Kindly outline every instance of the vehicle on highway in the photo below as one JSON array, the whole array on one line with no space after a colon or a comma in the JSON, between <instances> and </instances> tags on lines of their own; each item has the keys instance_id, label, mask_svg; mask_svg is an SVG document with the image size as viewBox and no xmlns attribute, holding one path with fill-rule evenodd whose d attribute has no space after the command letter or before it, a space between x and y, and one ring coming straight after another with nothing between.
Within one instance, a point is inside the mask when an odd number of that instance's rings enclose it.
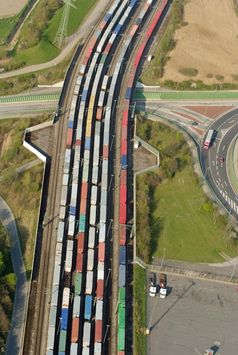
<instances>
[{"instance_id":1,"label":"vehicle on highway","mask_svg":"<svg viewBox=\"0 0 238 355\"><path fill-rule=\"evenodd\" d=\"M166 281L166 275L162 273L159 276L159 284L160 288L159 295L160 293L160 298L164 299L165 298L167 294Z\"/></svg>"},{"instance_id":2,"label":"vehicle on highway","mask_svg":"<svg viewBox=\"0 0 238 355\"><path fill-rule=\"evenodd\" d=\"M197 126L198 124L198 122L194 121L190 124L193 126Z\"/></svg>"},{"instance_id":3,"label":"vehicle on highway","mask_svg":"<svg viewBox=\"0 0 238 355\"><path fill-rule=\"evenodd\" d=\"M155 297L156 295L156 274L154 273L150 273L149 284L149 294L151 297Z\"/></svg>"},{"instance_id":4,"label":"vehicle on highway","mask_svg":"<svg viewBox=\"0 0 238 355\"><path fill-rule=\"evenodd\" d=\"M205 139L203 148L207 150L212 144L212 139L213 141L215 131L211 129L210 128L207 134L206 139Z\"/></svg>"}]
</instances>

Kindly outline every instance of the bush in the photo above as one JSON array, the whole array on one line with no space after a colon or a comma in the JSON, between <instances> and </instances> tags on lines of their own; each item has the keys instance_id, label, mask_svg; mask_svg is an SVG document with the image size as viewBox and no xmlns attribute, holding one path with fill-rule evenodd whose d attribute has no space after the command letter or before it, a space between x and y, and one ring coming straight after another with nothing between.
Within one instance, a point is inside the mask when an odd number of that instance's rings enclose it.
<instances>
[{"instance_id":1,"label":"bush","mask_svg":"<svg viewBox=\"0 0 238 355\"><path fill-rule=\"evenodd\" d=\"M180 71L179 72L184 75L187 76L192 77L197 75L198 74L198 70L194 68L182 68L178 70Z\"/></svg>"}]
</instances>

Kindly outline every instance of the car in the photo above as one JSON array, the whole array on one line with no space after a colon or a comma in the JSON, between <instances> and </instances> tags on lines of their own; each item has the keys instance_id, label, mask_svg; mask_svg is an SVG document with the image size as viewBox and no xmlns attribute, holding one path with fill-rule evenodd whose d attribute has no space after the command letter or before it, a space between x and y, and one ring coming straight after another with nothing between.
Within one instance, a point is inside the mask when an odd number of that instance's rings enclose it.
<instances>
[{"instance_id":1,"label":"car","mask_svg":"<svg viewBox=\"0 0 238 355\"><path fill-rule=\"evenodd\" d=\"M219 160L222 164L223 163L225 159L223 158L225 157L221 156L220 155Z\"/></svg>"},{"instance_id":2,"label":"car","mask_svg":"<svg viewBox=\"0 0 238 355\"><path fill-rule=\"evenodd\" d=\"M197 126L198 124L198 122L194 121L190 124L193 126Z\"/></svg>"},{"instance_id":3,"label":"car","mask_svg":"<svg viewBox=\"0 0 238 355\"><path fill-rule=\"evenodd\" d=\"M151 297L155 297L156 295L156 289L157 291L156 284L156 274L154 273L150 273L149 282L149 294Z\"/></svg>"}]
</instances>

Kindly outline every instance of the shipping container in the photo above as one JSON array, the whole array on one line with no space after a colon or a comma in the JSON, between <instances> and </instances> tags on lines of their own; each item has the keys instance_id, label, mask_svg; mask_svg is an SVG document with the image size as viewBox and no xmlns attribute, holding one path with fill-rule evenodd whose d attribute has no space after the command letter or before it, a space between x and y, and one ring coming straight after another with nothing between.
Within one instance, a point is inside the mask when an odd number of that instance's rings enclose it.
<instances>
[{"instance_id":1,"label":"shipping container","mask_svg":"<svg viewBox=\"0 0 238 355\"><path fill-rule=\"evenodd\" d=\"M55 326L56 322L57 306L53 305L50 308L49 324L51 326Z\"/></svg>"},{"instance_id":2,"label":"shipping container","mask_svg":"<svg viewBox=\"0 0 238 355\"><path fill-rule=\"evenodd\" d=\"M102 320L96 320L95 325L95 342L102 342Z\"/></svg>"},{"instance_id":3,"label":"shipping container","mask_svg":"<svg viewBox=\"0 0 238 355\"><path fill-rule=\"evenodd\" d=\"M60 332L59 347L59 351L63 352L63 350L64 352L66 347L67 331L62 329Z\"/></svg>"},{"instance_id":4,"label":"shipping container","mask_svg":"<svg viewBox=\"0 0 238 355\"><path fill-rule=\"evenodd\" d=\"M124 287L120 287L119 290L118 302L123 306L125 307L125 302L126 292Z\"/></svg>"},{"instance_id":5,"label":"shipping container","mask_svg":"<svg viewBox=\"0 0 238 355\"><path fill-rule=\"evenodd\" d=\"M128 126L128 117L129 113L128 110L124 110L122 116L122 126Z\"/></svg>"},{"instance_id":6,"label":"shipping container","mask_svg":"<svg viewBox=\"0 0 238 355\"><path fill-rule=\"evenodd\" d=\"M88 249L87 258L87 271L92 271L94 267L94 250L92 249Z\"/></svg>"},{"instance_id":7,"label":"shipping container","mask_svg":"<svg viewBox=\"0 0 238 355\"><path fill-rule=\"evenodd\" d=\"M98 165L93 165L92 179L92 183L95 185L99 184L98 183Z\"/></svg>"},{"instance_id":8,"label":"shipping container","mask_svg":"<svg viewBox=\"0 0 238 355\"><path fill-rule=\"evenodd\" d=\"M96 113L96 119L100 121L102 118L103 111L102 107L98 107Z\"/></svg>"},{"instance_id":9,"label":"shipping container","mask_svg":"<svg viewBox=\"0 0 238 355\"><path fill-rule=\"evenodd\" d=\"M104 280L104 263L102 262L98 262L98 272L97 279L101 279Z\"/></svg>"},{"instance_id":10,"label":"shipping container","mask_svg":"<svg viewBox=\"0 0 238 355\"><path fill-rule=\"evenodd\" d=\"M76 238L77 242L77 254L79 253L83 253L84 249L84 246L85 234L81 232L77 234L75 238Z\"/></svg>"},{"instance_id":11,"label":"shipping container","mask_svg":"<svg viewBox=\"0 0 238 355\"><path fill-rule=\"evenodd\" d=\"M105 258L105 243L101 242L99 242L98 255L98 259L100 262L104 262Z\"/></svg>"},{"instance_id":12,"label":"shipping container","mask_svg":"<svg viewBox=\"0 0 238 355\"><path fill-rule=\"evenodd\" d=\"M102 221L100 219L99 236L99 242L105 242L106 232L106 224Z\"/></svg>"},{"instance_id":13,"label":"shipping container","mask_svg":"<svg viewBox=\"0 0 238 355\"><path fill-rule=\"evenodd\" d=\"M126 222L126 214L127 210L126 205L125 203L121 204L120 205L120 209L119 218L120 224L125 224Z\"/></svg>"},{"instance_id":14,"label":"shipping container","mask_svg":"<svg viewBox=\"0 0 238 355\"><path fill-rule=\"evenodd\" d=\"M108 75L104 75L103 81L102 84L102 90L106 91L104 90L106 90L109 78L109 76Z\"/></svg>"},{"instance_id":15,"label":"shipping container","mask_svg":"<svg viewBox=\"0 0 238 355\"><path fill-rule=\"evenodd\" d=\"M95 227L90 227L89 230L88 244L88 248L93 249L94 249L95 245L95 237L96 231Z\"/></svg>"},{"instance_id":16,"label":"shipping container","mask_svg":"<svg viewBox=\"0 0 238 355\"><path fill-rule=\"evenodd\" d=\"M62 186L61 195L61 200L60 204L63 206L65 206L67 201L67 193L68 187L66 186Z\"/></svg>"},{"instance_id":17,"label":"shipping container","mask_svg":"<svg viewBox=\"0 0 238 355\"><path fill-rule=\"evenodd\" d=\"M122 155L121 158L121 167L122 169L126 169L127 165L127 155Z\"/></svg>"},{"instance_id":18,"label":"shipping container","mask_svg":"<svg viewBox=\"0 0 238 355\"><path fill-rule=\"evenodd\" d=\"M90 208L90 225L95 225L96 223L96 207L95 205L91 205Z\"/></svg>"},{"instance_id":19,"label":"shipping container","mask_svg":"<svg viewBox=\"0 0 238 355\"><path fill-rule=\"evenodd\" d=\"M68 234L69 236L73 236L74 235L75 225L75 216L73 215L69 215L68 226Z\"/></svg>"},{"instance_id":20,"label":"shipping container","mask_svg":"<svg viewBox=\"0 0 238 355\"><path fill-rule=\"evenodd\" d=\"M61 312L61 316L60 325L61 329L67 330L68 318L68 308L62 308Z\"/></svg>"},{"instance_id":21,"label":"shipping container","mask_svg":"<svg viewBox=\"0 0 238 355\"><path fill-rule=\"evenodd\" d=\"M64 287L63 292L62 308L63 307L69 307L70 290L68 287Z\"/></svg>"},{"instance_id":22,"label":"shipping container","mask_svg":"<svg viewBox=\"0 0 238 355\"><path fill-rule=\"evenodd\" d=\"M64 206L60 206L59 217L59 218L63 220L64 218L65 220L66 207Z\"/></svg>"},{"instance_id":23,"label":"shipping container","mask_svg":"<svg viewBox=\"0 0 238 355\"><path fill-rule=\"evenodd\" d=\"M109 41L109 43L107 43L106 47L103 52L104 53L108 55L110 51L112 45Z\"/></svg>"},{"instance_id":24,"label":"shipping container","mask_svg":"<svg viewBox=\"0 0 238 355\"><path fill-rule=\"evenodd\" d=\"M119 287L125 287L126 277L126 266L124 265L119 265Z\"/></svg>"},{"instance_id":25,"label":"shipping container","mask_svg":"<svg viewBox=\"0 0 238 355\"><path fill-rule=\"evenodd\" d=\"M125 348L125 329L123 329L119 328L118 331L118 351L124 350Z\"/></svg>"},{"instance_id":26,"label":"shipping container","mask_svg":"<svg viewBox=\"0 0 238 355\"><path fill-rule=\"evenodd\" d=\"M94 345L94 355L102 355L102 344L100 343L95 342Z\"/></svg>"},{"instance_id":27,"label":"shipping container","mask_svg":"<svg viewBox=\"0 0 238 355\"><path fill-rule=\"evenodd\" d=\"M119 34L120 30L121 32L122 26L121 24L117 24L117 25L113 32L117 34Z\"/></svg>"},{"instance_id":28,"label":"shipping container","mask_svg":"<svg viewBox=\"0 0 238 355\"><path fill-rule=\"evenodd\" d=\"M120 179L120 184L123 185L127 185L127 171L125 170L121 170Z\"/></svg>"},{"instance_id":29,"label":"shipping container","mask_svg":"<svg viewBox=\"0 0 238 355\"><path fill-rule=\"evenodd\" d=\"M98 106L101 107L103 107L104 100L105 94L105 93L106 92L102 91L101 90L98 102Z\"/></svg>"},{"instance_id":30,"label":"shipping container","mask_svg":"<svg viewBox=\"0 0 238 355\"><path fill-rule=\"evenodd\" d=\"M126 265L126 247L124 246L120 246L119 249L119 264Z\"/></svg>"},{"instance_id":31,"label":"shipping container","mask_svg":"<svg viewBox=\"0 0 238 355\"><path fill-rule=\"evenodd\" d=\"M92 295L93 281L93 272L91 271L87 271L86 278L86 286L85 293L90 295L91 293Z\"/></svg>"},{"instance_id":32,"label":"shipping container","mask_svg":"<svg viewBox=\"0 0 238 355\"><path fill-rule=\"evenodd\" d=\"M75 295L73 299L73 317L79 317L80 315L80 309L81 297L79 295Z\"/></svg>"},{"instance_id":33,"label":"shipping container","mask_svg":"<svg viewBox=\"0 0 238 355\"><path fill-rule=\"evenodd\" d=\"M87 203L87 199L81 198L80 205L80 214L86 214Z\"/></svg>"},{"instance_id":34,"label":"shipping container","mask_svg":"<svg viewBox=\"0 0 238 355\"><path fill-rule=\"evenodd\" d=\"M70 355L77 355L78 353L78 343L71 343L70 348Z\"/></svg>"},{"instance_id":35,"label":"shipping container","mask_svg":"<svg viewBox=\"0 0 238 355\"><path fill-rule=\"evenodd\" d=\"M98 320L102 320L103 318L103 301L101 300L97 300L96 304L96 308L95 319Z\"/></svg>"},{"instance_id":36,"label":"shipping container","mask_svg":"<svg viewBox=\"0 0 238 355\"><path fill-rule=\"evenodd\" d=\"M125 204L127 200L127 189L126 185L121 185L120 188L120 203L121 203Z\"/></svg>"},{"instance_id":37,"label":"shipping container","mask_svg":"<svg viewBox=\"0 0 238 355\"><path fill-rule=\"evenodd\" d=\"M98 190L97 186L92 186L91 191L91 205L96 205L97 201L97 194Z\"/></svg>"},{"instance_id":38,"label":"shipping container","mask_svg":"<svg viewBox=\"0 0 238 355\"><path fill-rule=\"evenodd\" d=\"M82 355L90 355L90 348L88 347L83 347L82 350Z\"/></svg>"},{"instance_id":39,"label":"shipping container","mask_svg":"<svg viewBox=\"0 0 238 355\"><path fill-rule=\"evenodd\" d=\"M84 182L83 182L81 186L81 199L84 198L82 199L87 199L88 187L88 183Z\"/></svg>"},{"instance_id":40,"label":"shipping container","mask_svg":"<svg viewBox=\"0 0 238 355\"><path fill-rule=\"evenodd\" d=\"M89 150L88 151L90 150L90 145L91 141L90 137L86 137L85 140L85 150Z\"/></svg>"},{"instance_id":41,"label":"shipping container","mask_svg":"<svg viewBox=\"0 0 238 355\"><path fill-rule=\"evenodd\" d=\"M53 285L59 285L60 281L60 267L61 269L60 265L59 265L55 263L54 269L53 280Z\"/></svg>"},{"instance_id":42,"label":"shipping container","mask_svg":"<svg viewBox=\"0 0 238 355\"><path fill-rule=\"evenodd\" d=\"M59 221L58 225L57 236L57 242L61 242L61 243L63 242L64 232L64 223L63 221Z\"/></svg>"},{"instance_id":43,"label":"shipping container","mask_svg":"<svg viewBox=\"0 0 238 355\"><path fill-rule=\"evenodd\" d=\"M103 299L104 291L104 280L97 280L97 284L96 295L97 299Z\"/></svg>"},{"instance_id":44,"label":"shipping container","mask_svg":"<svg viewBox=\"0 0 238 355\"><path fill-rule=\"evenodd\" d=\"M80 272L75 272L74 274L74 278L73 282L74 286L74 291L75 295L79 295L81 293L82 279L82 273Z\"/></svg>"},{"instance_id":45,"label":"shipping container","mask_svg":"<svg viewBox=\"0 0 238 355\"><path fill-rule=\"evenodd\" d=\"M85 232L86 218L86 216L82 214L80 214L79 225L78 233L79 232Z\"/></svg>"},{"instance_id":46,"label":"shipping container","mask_svg":"<svg viewBox=\"0 0 238 355\"><path fill-rule=\"evenodd\" d=\"M67 250L66 254L65 267L65 271L67 272L71 272L72 266L72 264L73 252L69 250Z\"/></svg>"},{"instance_id":47,"label":"shipping container","mask_svg":"<svg viewBox=\"0 0 238 355\"><path fill-rule=\"evenodd\" d=\"M52 289L51 298L51 305L56 305L56 306L58 305L58 301L59 287L58 285L53 285Z\"/></svg>"},{"instance_id":48,"label":"shipping container","mask_svg":"<svg viewBox=\"0 0 238 355\"><path fill-rule=\"evenodd\" d=\"M79 325L79 318L73 318L72 321L72 325L71 340L72 343L76 343L78 341Z\"/></svg>"},{"instance_id":49,"label":"shipping container","mask_svg":"<svg viewBox=\"0 0 238 355\"><path fill-rule=\"evenodd\" d=\"M82 74L84 74L86 67L83 63L80 67L79 72Z\"/></svg>"},{"instance_id":50,"label":"shipping container","mask_svg":"<svg viewBox=\"0 0 238 355\"><path fill-rule=\"evenodd\" d=\"M90 295L86 295L85 298L85 306L84 315L84 319L89 320L91 319L92 311L92 296Z\"/></svg>"},{"instance_id":51,"label":"shipping container","mask_svg":"<svg viewBox=\"0 0 238 355\"><path fill-rule=\"evenodd\" d=\"M73 118L71 121L69 118L68 124L68 128L73 129L74 123Z\"/></svg>"},{"instance_id":52,"label":"shipping container","mask_svg":"<svg viewBox=\"0 0 238 355\"><path fill-rule=\"evenodd\" d=\"M83 253L78 253L76 256L76 264L75 271L78 272L83 272Z\"/></svg>"},{"instance_id":53,"label":"shipping container","mask_svg":"<svg viewBox=\"0 0 238 355\"><path fill-rule=\"evenodd\" d=\"M73 130L72 128L68 128L67 133L67 138L66 142L67 148L70 148L72 144L73 134Z\"/></svg>"},{"instance_id":54,"label":"shipping container","mask_svg":"<svg viewBox=\"0 0 238 355\"><path fill-rule=\"evenodd\" d=\"M48 349L52 349L53 351L54 345L55 330L55 326L51 326L48 328L48 332L47 347Z\"/></svg>"},{"instance_id":55,"label":"shipping container","mask_svg":"<svg viewBox=\"0 0 238 355\"><path fill-rule=\"evenodd\" d=\"M69 175L67 174L63 174L63 178L62 185L67 186L68 184L69 179Z\"/></svg>"},{"instance_id":56,"label":"shipping container","mask_svg":"<svg viewBox=\"0 0 238 355\"><path fill-rule=\"evenodd\" d=\"M118 308L118 328L125 328L125 307L123 306L119 303Z\"/></svg>"}]
</instances>

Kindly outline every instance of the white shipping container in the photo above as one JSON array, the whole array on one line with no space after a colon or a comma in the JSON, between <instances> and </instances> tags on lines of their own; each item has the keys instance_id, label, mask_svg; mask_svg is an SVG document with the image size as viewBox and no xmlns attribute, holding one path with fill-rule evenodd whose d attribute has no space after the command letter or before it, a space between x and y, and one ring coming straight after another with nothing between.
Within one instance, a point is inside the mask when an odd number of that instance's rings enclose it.
<instances>
[{"instance_id":1,"label":"white shipping container","mask_svg":"<svg viewBox=\"0 0 238 355\"><path fill-rule=\"evenodd\" d=\"M71 343L70 348L70 355L77 355L78 353L78 343Z\"/></svg>"},{"instance_id":2,"label":"white shipping container","mask_svg":"<svg viewBox=\"0 0 238 355\"><path fill-rule=\"evenodd\" d=\"M101 107L103 107L104 97L105 97L105 93L106 92L102 91L101 90L98 102L98 106Z\"/></svg>"},{"instance_id":3,"label":"white shipping container","mask_svg":"<svg viewBox=\"0 0 238 355\"><path fill-rule=\"evenodd\" d=\"M61 242L61 243L63 242L64 232L64 223L63 221L59 221L58 225L57 236L57 242Z\"/></svg>"},{"instance_id":4,"label":"white shipping container","mask_svg":"<svg viewBox=\"0 0 238 355\"><path fill-rule=\"evenodd\" d=\"M68 187L66 186L62 186L61 194L61 198L60 205L65 206L67 201L67 191Z\"/></svg>"},{"instance_id":5,"label":"white shipping container","mask_svg":"<svg viewBox=\"0 0 238 355\"><path fill-rule=\"evenodd\" d=\"M59 286L57 285L53 285L52 289L51 298L51 305L56 305L57 307L58 302Z\"/></svg>"},{"instance_id":6,"label":"white shipping container","mask_svg":"<svg viewBox=\"0 0 238 355\"><path fill-rule=\"evenodd\" d=\"M69 217L68 233L69 236L74 236L75 224L75 216L71 215Z\"/></svg>"},{"instance_id":7,"label":"white shipping container","mask_svg":"<svg viewBox=\"0 0 238 355\"><path fill-rule=\"evenodd\" d=\"M79 73L84 74L86 66L83 64L80 66Z\"/></svg>"},{"instance_id":8,"label":"white shipping container","mask_svg":"<svg viewBox=\"0 0 238 355\"><path fill-rule=\"evenodd\" d=\"M96 310L95 319L98 320L102 320L103 314L103 301L101 300L97 300L96 305Z\"/></svg>"},{"instance_id":9,"label":"white shipping container","mask_svg":"<svg viewBox=\"0 0 238 355\"><path fill-rule=\"evenodd\" d=\"M77 78L77 85L81 86L80 85L82 81L82 78L84 78L80 75L78 75Z\"/></svg>"},{"instance_id":10,"label":"white shipping container","mask_svg":"<svg viewBox=\"0 0 238 355\"><path fill-rule=\"evenodd\" d=\"M92 186L91 191L91 205L96 205L97 201L97 196L98 190L97 186Z\"/></svg>"},{"instance_id":11,"label":"white shipping container","mask_svg":"<svg viewBox=\"0 0 238 355\"><path fill-rule=\"evenodd\" d=\"M73 251L73 247L74 241L72 240L68 240L67 243L67 250Z\"/></svg>"},{"instance_id":12,"label":"white shipping container","mask_svg":"<svg viewBox=\"0 0 238 355\"><path fill-rule=\"evenodd\" d=\"M66 286L63 290L63 294L62 305L63 308L68 308L69 306L70 293L70 289L67 287Z\"/></svg>"},{"instance_id":13,"label":"white shipping container","mask_svg":"<svg viewBox=\"0 0 238 355\"><path fill-rule=\"evenodd\" d=\"M83 336L83 347L89 347L90 345L91 329L91 323L87 322L84 323Z\"/></svg>"},{"instance_id":14,"label":"white shipping container","mask_svg":"<svg viewBox=\"0 0 238 355\"><path fill-rule=\"evenodd\" d=\"M90 208L90 225L95 225L96 223L96 207L95 205L91 205Z\"/></svg>"},{"instance_id":15,"label":"white shipping container","mask_svg":"<svg viewBox=\"0 0 238 355\"><path fill-rule=\"evenodd\" d=\"M77 295L75 296L74 296L73 311L73 315L74 319L75 317L79 317L80 315L80 309L81 297Z\"/></svg>"},{"instance_id":16,"label":"white shipping container","mask_svg":"<svg viewBox=\"0 0 238 355\"><path fill-rule=\"evenodd\" d=\"M53 285L59 285L60 281L59 283L60 279L60 265L55 264L54 267L53 281Z\"/></svg>"},{"instance_id":17,"label":"white shipping container","mask_svg":"<svg viewBox=\"0 0 238 355\"><path fill-rule=\"evenodd\" d=\"M70 163L71 153L71 149L66 148L65 153L65 161L66 163Z\"/></svg>"},{"instance_id":18,"label":"white shipping container","mask_svg":"<svg viewBox=\"0 0 238 355\"><path fill-rule=\"evenodd\" d=\"M62 244L58 242L56 244L56 255L62 256Z\"/></svg>"},{"instance_id":19,"label":"white shipping container","mask_svg":"<svg viewBox=\"0 0 238 355\"><path fill-rule=\"evenodd\" d=\"M51 326L55 326L56 321L57 307L55 306L51 306L50 309L49 324Z\"/></svg>"},{"instance_id":20,"label":"white shipping container","mask_svg":"<svg viewBox=\"0 0 238 355\"><path fill-rule=\"evenodd\" d=\"M53 350L54 346L55 329L55 326L50 326L48 329L48 334L47 345L47 349L52 350Z\"/></svg>"},{"instance_id":21,"label":"white shipping container","mask_svg":"<svg viewBox=\"0 0 238 355\"><path fill-rule=\"evenodd\" d=\"M105 222L104 222L100 220L99 226L100 224L99 233L99 242L105 242L106 232L106 226Z\"/></svg>"},{"instance_id":22,"label":"white shipping container","mask_svg":"<svg viewBox=\"0 0 238 355\"><path fill-rule=\"evenodd\" d=\"M105 75L103 79L102 86L102 90L106 90L109 77L108 75Z\"/></svg>"},{"instance_id":23,"label":"white shipping container","mask_svg":"<svg viewBox=\"0 0 238 355\"><path fill-rule=\"evenodd\" d=\"M107 191L102 189L101 192L100 206L101 205L106 205L107 203Z\"/></svg>"},{"instance_id":24,"label":"white shipping container","mask_svg":"<svg viewBox=\"0 0 238 355\"><path fill-rule=\"evenodd\" d=\"M87 266L87 271L92 271L94 266L94 250L92 249L88 249Z\"/></svg>"},{"instance_id":25,"label":"white shipping container","mask_svg":"<svg viewBox=\"0 0 238 355\"><path fill-rule=\"evenodd\" d=\"M89 355L90 353L90 348L88 347L83 347L82 350L82 355Z\"/></svg>"},{"instance_id":26,"label":"white shipping container","mask_svg":"<svg viewBox=\"0 0 238 355\"><path fill-rule=\"evenodd\" d=\"M65 217L66 207L64 206L60 206L59 214L59 218L63 220Z\"/></svg>"},{"instance_id":27,"label":"white shipping container","mask_svg":"<svg viewBox=\"0 0 238 355\"><path fill-rule=\"evenodd\" d=\"M100 220L105 223L106 223L106 216L107 206L103 205L101 205L100 208Z\"/></svg>"},{"instance_id":28,"label":"white shipping container","mask_svg":"<svg viewBox=\"0 0 238 355\"><path fill-rule=\"evenodd\" d=\"M73 183L72 186L71 195L71 199L76 199L77 197L77 191L78 187L77 183Z\"/></svg>"},{"instance_id":29,"label":"white shipping container","mask_svg":"<svg viewBox=\"0 0 238 355\"><path fill-rule=\"evenodd\" d=\"M92 294L93 280L93 272L91 271L87 271L86 278L86 286L85 293L90 295Z\"/></svg>"},{"instance_id":30,"label":"white shipping container","mask_svg":"<svg viewBox=\"0 0 238 355\"><path fill-rule=\"evenodd\" d=\"M95 245L95 235L96 231L95 227L91 227L90 225L89 231L88 246L88 248L93 249L94 249Z\"/></svg>"},{"instance_id":31,"label":"white shipping container","mask_svg":"<svg viewBox=\"0 0 238 355\"><path fill-rule=\"evenodd\" d=\"M104 280L104 262L98 262L98 268L97 279L100 280Z\"/></svg>"},{"instance_id":32,"label":"white shipping container","mask_svg":"<svg viewBox=\"0 0 238 355\"><path fill-rule=\"evenodd\" d=\"M92 184L97 185L98 183L98 165L93 165L92 178Z\"/></svg>"},{"instance_id":33,"label":"white shipping container","mask_svg":"<svg viewBox=\"0 0 238 355\"><path fill-rule=\"evenodd\" d=\"M95 344L94 342L94 355L101 355L102 353L102 348L101 343L96 342Z\"/></svg>"},{"instance_id":34,"label":"white shipping container","mask_svg":"<svg viewBox=\"0 0 238 355\"><path fill-rule=\"evenodd\" d=\"M61 255L55 255L55 264L60 265L61 265L62 257Z\"/></svg>"},{"instance_id":35,"label":"white shipping container","mask_svg":"<svg viewBox=\"0 0 238 355\"><path fill-rule=\"evenodd\" d=\"M66 254L65 267L65 271L67 272L71 272L72 266L72 264L73 252L69 250L67 250Z\"/></svg>"},{"instance_id":36,"label":"white shipping container","mask_svg":"<svg viewBox=\"0 0 238 355\"><path fill-rule=\"evenodd\" d=\"M63 174L63 183L61 183L65 186L69 185L68 184L69 176L68 174Z\"/></svg>"}]
</instances>

